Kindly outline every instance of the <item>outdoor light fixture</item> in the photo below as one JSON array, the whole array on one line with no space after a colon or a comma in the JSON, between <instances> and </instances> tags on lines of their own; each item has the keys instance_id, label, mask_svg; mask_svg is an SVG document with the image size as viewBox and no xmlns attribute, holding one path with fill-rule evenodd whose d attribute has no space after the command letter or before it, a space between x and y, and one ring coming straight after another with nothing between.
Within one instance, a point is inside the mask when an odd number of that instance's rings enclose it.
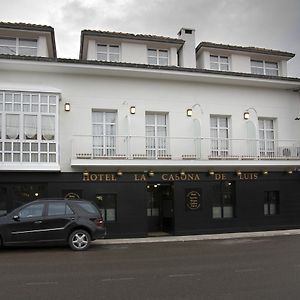
<instances>
[{"instance_id":1,"label":"outdoor light fixture","mask_svg":"<svg viewBox=\"0 0 300 300\"><path fill-rule=\"evenodd\" d=\"M130 114L135 114L136 112L136 107L135 106L131 106L130 109Z\"/></svg>"},{"instance_id":2,"label":"outdoor light fixture","mask_svg":"<svg viewBox=\"0 0 300 300\"><path fill-rule=\"evenodd\" d=\"M250 118L250 113L246 111L245 113L244 111L244 119L247 120Z\"/></svg>"},{"instance_id":3,"label":"outdoor light fixture","mask_svg":"<svg viewBox=\"0 0 300 300\"><path fill-rule=\"evenodd\" d=\"M264 175L268 175L268 170L267 172L266 170L261 173Z\"/></svg>"},{"instance_id":4,"label":"outdoor light fixture","mask_svg":"<svg viewBox=\"0 0 300 300\"><path fill-rule=\"evenodd\" d=\"M214 171L212 170L210 170L209 173L210 176L213 176L214 175Z\"/></svg>"},{"instance_id":5,"label":"outdoor light fixture","mask_svg":"<svg viewBox=\"0 0 300 300\"><path fill-rule=\"evenodd\" d=\"M191 117L193 113L193 111L190 107L189 109L187 109L186 113L188 117Z\"/></svg>"},{"instance_id":6,"label":"outdoor light fixture","mask_svg":"<svg viewBox=\"0 0 300 300\"><path fill-rule=\"evenodd\" d=\"M148 172L148 176L153 177L155 174L153 170L151 170Z\"/></svg>"},{"instance_id":7,"label":"outdoor light fixture","mask_svg":"<svg viewBox=\"0 0 300 300\"><path fill-rule=\"evenodd\" d=\"M83 173L84 178L85 177L89 176L89 173L87 169L85 169Z\"/></svg>"},{"instance_id":8,"label":"outdoor light fixture","mask_svg":"<svg viewBox=\"0 0 300 300\"><path fill-rule=\"evenodd\" d=\"M121 170L117 170L117 176L122 176L123 174L123 173Z\"/></svg>"},{"instance_id":9,"label":"outdoor light fixture","mask_svg":"<svg viewBox=\"0 0 300 300\"><path fill-rule=\"evenodd\" d=\"M242 173L239 169L237 172L236 170L236 175L238 176L242 175Z\"/></svg>"},{"instance_id":10,"label":"outdoor light fixture","mask_svg":"<svg viewBox=\"0 0 300 300\"><path fill-rule=\"evenodd\" d=\"M64 105L64 110L66 111L70 111L71 108L70 103L66 102Z\"/></svg>"},{"instance_id":11,"label":"outdoor light fixture","mask_svg":"<svg viewBox=\"0 0 300 300\"><path fill-rule=\"evenodd\" d=\"M186 175L185 174L185 173L182 169L180 172L181 177L182 176Z\"/></svg>"},{"instance_id":12,"label":"outdoor light fixture","mask_svg":"<svg viewBox=\"0 0 300 300\"><path fill-rule=\"evenodd\" d=\"M292 170L288 170L287 172L289 175L293 174L293 171Z\"/></svg>"}]
</instances>

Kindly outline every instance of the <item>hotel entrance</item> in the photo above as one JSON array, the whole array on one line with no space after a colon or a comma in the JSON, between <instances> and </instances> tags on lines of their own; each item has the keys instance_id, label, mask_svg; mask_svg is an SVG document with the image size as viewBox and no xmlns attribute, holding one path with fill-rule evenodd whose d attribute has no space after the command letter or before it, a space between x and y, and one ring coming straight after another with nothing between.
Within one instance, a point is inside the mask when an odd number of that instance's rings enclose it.
<instances>
[{"instance_id":1,"label":"hotel entrance","mask_svg":"<svg viewBox=\"0 0 300 300\"><path fill-rule=\"evenodd\" d=\"M168 184L152 183L147 185L147 209L148 229L149 234L168 233L173 233L173 215L174 217L173 208L173 184Z\"/></svg>"}]
</instances>

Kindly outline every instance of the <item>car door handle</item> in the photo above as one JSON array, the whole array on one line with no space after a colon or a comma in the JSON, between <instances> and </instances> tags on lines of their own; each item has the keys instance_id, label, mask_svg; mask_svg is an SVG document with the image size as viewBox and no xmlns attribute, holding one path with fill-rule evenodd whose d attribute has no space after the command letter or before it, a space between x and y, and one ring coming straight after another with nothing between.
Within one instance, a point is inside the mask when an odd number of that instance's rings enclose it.
<instances>
[{"instance_id":1,"label":"car door handle","mask_svg":"<svg viewBox=\"0 0 300 300\"><path fill-rule=\"evenodd\" d=\"M38 221L33 222L36 224L41 224L43 222L40 220Z\"/></svg>"}]
</instances>

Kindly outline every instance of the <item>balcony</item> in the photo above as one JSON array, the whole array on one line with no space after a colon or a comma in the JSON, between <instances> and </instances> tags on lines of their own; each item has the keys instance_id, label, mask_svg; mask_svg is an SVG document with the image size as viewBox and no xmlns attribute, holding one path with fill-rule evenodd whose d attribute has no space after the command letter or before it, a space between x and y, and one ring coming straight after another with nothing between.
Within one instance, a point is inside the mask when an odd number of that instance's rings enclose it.
<instances>
[{"instance_id":1,"label":"balcony","mask_svg":"<svg viewBox=\"0 0 300 300\"><path fill-rule=\"evenodd\" d=\"M228 165L232 164L243 165L259 165L263 164L270 165L292 165L292 161L300 161L300 140L266 140L244 139L223 139L199 137L200 138L182 137L157 137L135 136L74 136L72 144L72 166L107 165L163 165L195 165L199 164L203 165Z\"/></svg>"}]
</instances>

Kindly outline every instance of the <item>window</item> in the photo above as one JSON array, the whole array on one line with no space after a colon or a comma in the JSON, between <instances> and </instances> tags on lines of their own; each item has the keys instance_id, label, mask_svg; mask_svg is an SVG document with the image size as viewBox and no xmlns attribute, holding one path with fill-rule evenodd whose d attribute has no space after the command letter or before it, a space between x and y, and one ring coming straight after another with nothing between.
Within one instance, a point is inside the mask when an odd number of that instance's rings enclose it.
<instances>
[{"instance_id":1,"label":"window","mask_svg":"<svg viewBox=\"0 0 300 300\"><path fill-rule=\"evenodd\" d=\"M19 55L33 56L37 56L37 40L35 39L30 39L10 38L0 38L0 54Z\"/></svg>"},{"instance_id":2,"label":"window","mask_svg":"<svg viewBox=\"0 0 300 300\"><path fill-rule=\"evenodd\" d=\"M229 71L229 58L226 56L222 56L210 55L210 69L214 70L225 71Z\"/></svg>"},{"instance_id":3,"label":"window","mask_svg":"<svg viewBox=\"0 0 300 300\"><path fill-rule=\"evenodd\" d=\"M169 54L168 50L150 49L148 49L148 64L157 65L168 65L169 63Z\"/></svg>"},{"instance_id":4,"label":"window","mask_svg":"<svg viewBox=\"0 0 300 300\"><path fill-rule=\"evenodd\" d=\"M117 112L96 111L92 111L92 119L93 141L93 155L97 157L102 156L116 156L116 126Z\"/></svg>"},{"instance_id":5,"label":"window","mask_svg":"<svg viewBox=\"0 0 300 300\"><path fill-rule=\"evenodd\" d=\"M48 205L48 216L54 216L71 215L75 213L71 210L71 209L66 203L62 202L55 202L51 203L51 201Z\"/></svg>"},{"instance_id":6,"label":"window","mask_svg":"<svg viewBox=\"0 0 300 300\"><path fill-rule=\"evenodd\" d=\"M57 162L57 134L56 134L58 119L57 109L58 103L58 96L44 93L33 93L10 91L0 91L0 114L2 121L2 135L0 135L0 161L11 162Z\"/></svg>"},{"instance_id":7,"label":"window","mask_svg":"<svg viewBox=\"0 0 300 300\"><path fill-rule=\"evenodd\" d=\"M97 194L96 197L96 201L97 205L100 209L102 214L103 219L108 222L115 222L116 220L116 213L117 199L117 195L115 194Z\"/></svg>"},{"instance_id":8,"label":"window","mask_svg":"<svg viewBox=\"0 0 300 300\"><path fill-rule=\"evenodd\" d=\"M77 203L79 207L80 207L87 212L93 214L98 214L99 212L95 206L91 203L81 202L79 202Z\"/></svg>"},{"instance_id":9,"label":"window","mask_svg":"<svg viewBox=\"0 0 300 300\"><path fill-rule=\"evenodd\" d=\"M102 61L119 62L120 60L120 49L119 45L108 45L98 44L97 47L97 60Z\"/></svg>"},{"instance_id":10,"label":"window","mask_svg":"<svg viewBox=\"0 0 300 300\"><path fill-rule=\"evenodd\" d=\"M255 60L251 60L251 73L254 74L263 75L267 75L278 76L279 74L278 63L276 62L271 62Z\"/></svg>"},{"instance_id":11,"label":"window","mask_svg":"<svg viewBox=\"0 0 300 300\"><path fill-rule=\"evenodd\" d=\"M165 156L168 154L167 147L167 114L163 113L152 113L148 112L150 113L146 113L146 154L148 158L156 158Z\"/></svg>"},{"instance_id":12,"label":"window","mask_svg":"<svg viewBox=\"0 0 300 300\"><path fill-rule=\"evenodd\" d=\"M36 140L37 138L37 115L24 115L24 139L32 139Z\"/></svg>"},{"instance_id":13,"label":"window","mask_svg":"<svg viewBox=\"0 0 300 300\"><path fill-rule=\"evenodd\" d=\"M40 203L38 203L30 205L19 211L19 217L22 218L29 218L38 217L42 217L44 208L44 204Z\"/></svg>"},{"instance_id":14,"label":"window","mask_svg":"<svg viewBox=\"0 0 300 300\"><path fill-rule=\"evenodd\" d=\"M264 215L267 216L279 214L279 192L277 191L265 191L264 194Z\"/></svg>"},{"instance_id":15,"label":"window","mask_svg":"<svg viewBox=\"0 0 300 300\"><path fill-rule=\"evenodd\" d=\"M258 120L259 126L259 144L260 156L267 157L274 157L275 155L275 139L274 120L272 119L265 119L261 118Z\"/></svg>"},{"instance_id":16,"label":"window","mask_svg":"<svg viewBox=\"0 0 300 300\"><path fill-rule=\"evenodd\" d=\"M229 121L229 117L223 116L211 116L210 118L210 122L211 144L211 155L216 157L220 156L222 157L226 156L225 157L229 155L229 150L230 143L229 138L230 134Z\"/></svg>"},{"instance_id":17,"label":"window","mask_svg":"<svg viewBox=\"0 0 300 300\"><path fill-rule=\"evenodd\" d=\"M215 193L213 200L213 204L212 213L213 218L216 219L233 218L234 216L235 204L235 186L233 182L224 181L226 182L221 182L220 185L215 185L214 189Z\"/></svg>"}]
</instances>

